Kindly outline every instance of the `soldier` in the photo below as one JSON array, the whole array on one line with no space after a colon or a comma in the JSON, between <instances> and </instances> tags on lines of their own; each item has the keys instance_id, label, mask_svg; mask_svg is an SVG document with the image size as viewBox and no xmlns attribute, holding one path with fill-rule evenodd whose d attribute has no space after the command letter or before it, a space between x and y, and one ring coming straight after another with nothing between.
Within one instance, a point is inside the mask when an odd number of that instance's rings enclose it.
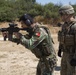
<instances>
[{"instance_id":1,"label":"soldier","mask_svg":"<svg viewBox=\"0 0 76 75\"><path fill-rule=\"evenodd\" d=\"M34 25L33 19L27 14L25 14L21 16L19 21L21 22L21 27L26 29L26 30L29 34L24 36L20 33L14 33L16 37L16 39L18 39L22 45L23 45L30 50L31 50L32 54L33 52L38 59L39 57L39 62L37 67L37 71L36 75L53 75L54 69L56 65L56 56L55 51L53 47L52 39L48 28L44 27L40 27L39 25L35 24Z\"/></svg>"},{"instance_id":2,"label":"soldier","mask_svg":"<svg viewBox=\"0 0 76 75\"><path fill-rule=\"evenodd\" d=\"M70 5L66 5L64 6L63 6L59 9L59 13L64 23L62 26L62 28L60 32L59 30L58 37L59 43L59 47L58 56L62 57L61 56L61 52L63 52L61 63L61 75L76 75L75 73L76 59L76 20L74 18L74 8Z\"/></svg>"}]
</instances>

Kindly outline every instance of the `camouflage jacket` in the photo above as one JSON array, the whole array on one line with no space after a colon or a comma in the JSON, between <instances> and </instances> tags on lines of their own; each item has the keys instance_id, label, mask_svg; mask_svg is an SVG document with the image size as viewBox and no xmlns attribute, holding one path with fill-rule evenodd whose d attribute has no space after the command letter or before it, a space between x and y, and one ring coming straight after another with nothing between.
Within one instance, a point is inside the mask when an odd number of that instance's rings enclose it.
<instances>
[{"instance_id":1,"label":"camouflage jacket","mask_svg":"<svg viewBox=\"0 0 76 75\"><path fill-rule=\"evenodd\" d=\"M33 32L35 33L32 36L30 39L28 39L23 36L22 35L20 40L22 45L23 45L30 50L36 55L36 57L40 58L44 56L48 56L51 55L51 57L56 56L56 54L55 54L55 50L54 51L53 42L52 42L51 34L50 34L49 29L46 30L45 28L42 27L40 27L37 25L34 27ZM48 30L48 31L47 31Z\"/></svg>"}]
</instances>

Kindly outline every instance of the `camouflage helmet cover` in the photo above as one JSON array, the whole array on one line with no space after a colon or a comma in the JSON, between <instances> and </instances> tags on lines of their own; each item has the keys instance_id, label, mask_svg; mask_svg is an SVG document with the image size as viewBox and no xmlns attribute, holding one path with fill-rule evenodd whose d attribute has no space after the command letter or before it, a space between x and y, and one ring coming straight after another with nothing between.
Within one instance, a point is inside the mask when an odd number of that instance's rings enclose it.
<instances>
[{"instance_id":1,"label":"camouflage helmet cover","mask_svg":"<svg viewBox=\"0 0 76 75\"><path fill-rule=\"evenodd\" d=\"M64 5L66 6L62 6L59 10L59 13L62 14L74 14L74 12L75 12L73 7L70 5Z\"/></svg>"}]
</instances>

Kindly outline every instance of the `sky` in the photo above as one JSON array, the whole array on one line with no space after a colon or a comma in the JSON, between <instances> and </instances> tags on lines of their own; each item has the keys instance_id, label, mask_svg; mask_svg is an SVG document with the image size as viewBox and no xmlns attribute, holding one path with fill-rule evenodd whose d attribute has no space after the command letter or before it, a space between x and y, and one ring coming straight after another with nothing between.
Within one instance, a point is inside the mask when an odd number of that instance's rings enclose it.
<instances>
[{"instance_id":1,"label":"sky","mask_svg":"<svg viewBox=\"0 0 76 75\"><path fill-rule=\"evenodd\" d=\"M76 0L36 0L37 3L44 5L49 3L50 2L55 3L53 4L57 4L62 3L64 5L69 4L70 1L72 5L73 4L76 4Z\"/></svg>"}]
</instances>

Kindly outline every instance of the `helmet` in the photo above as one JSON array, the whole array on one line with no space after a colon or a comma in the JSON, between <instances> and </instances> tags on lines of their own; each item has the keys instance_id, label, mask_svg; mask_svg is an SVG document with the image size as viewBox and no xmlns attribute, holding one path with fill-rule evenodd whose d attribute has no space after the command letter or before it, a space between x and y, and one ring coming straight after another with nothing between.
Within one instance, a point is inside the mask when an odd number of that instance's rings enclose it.
<instances>
[{"instance_id":1,"label":"helmet","mask_svg":"<svg viewBox=\"0 0 76 75\"><path fill-rule=\"evenodd\" d=\"M74 12L75 12L73 7L70 5L64 5L66 6L62 6L59 10L59 12L62 16L62 14L74 14Z\"/></svg>"},{"instance_id":2,"label":"helmet","mask_svg":"<svg viewBox=\"0 0 76 75\"><path fill-rule=\"evenodd\" d=\"M31 26L29 25L33 24L33 19L27 14L22 15L19 20L19 21L23 21L27 26Z\"/></svg>"}]
</instances>

